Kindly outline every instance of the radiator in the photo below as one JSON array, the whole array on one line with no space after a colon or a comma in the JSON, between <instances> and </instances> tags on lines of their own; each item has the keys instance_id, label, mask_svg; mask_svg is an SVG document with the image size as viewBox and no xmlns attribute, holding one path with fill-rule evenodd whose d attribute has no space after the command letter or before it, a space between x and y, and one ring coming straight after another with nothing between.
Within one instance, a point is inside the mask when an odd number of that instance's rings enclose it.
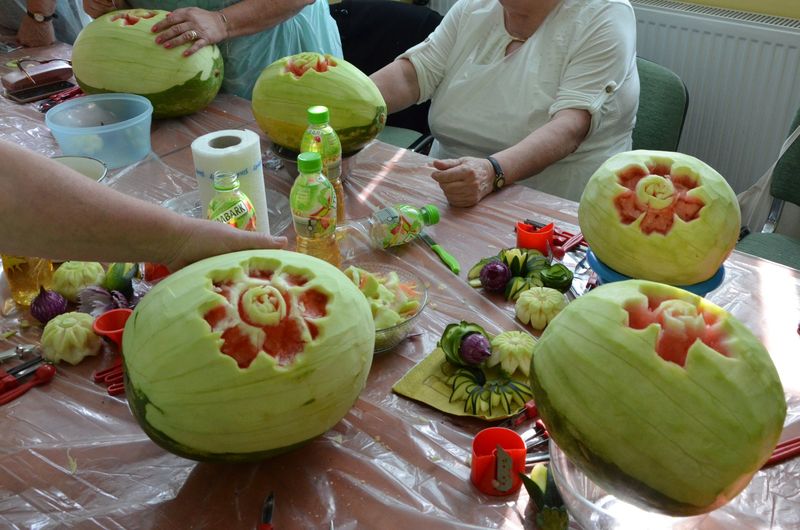
<instances>
[{"instance_id":1,"label":"radiator","mask_svg":"<svg viewBox=\"0 0 800 530\"><path fill-rule=\"evenodd\" d=\"M679 151L698 157L719 171L737 192L742 191L761 176L777 155L796 111L800 106L800 20L663 0L632 0L637 19L637 54L669 68L683 79L689 94L689 106ZM430 0L430 7L444 14L456 0Z\"/></svg>"},{"instance_id":2,"label":"radiator","mask_svg":"<svg viewBox=\"0 0 800 530\"><path fill-rule=\"evenodd\" d=\"M689 94L689 106L679 150L700 158L719 171L737 192L742 191L761 176L774 160L788 132L793 116L800 106L800 20L770 16L663 0L633 0L637 21L637 52L639 56L668 67L683 79Z\"/></svg>"}]
</instances>

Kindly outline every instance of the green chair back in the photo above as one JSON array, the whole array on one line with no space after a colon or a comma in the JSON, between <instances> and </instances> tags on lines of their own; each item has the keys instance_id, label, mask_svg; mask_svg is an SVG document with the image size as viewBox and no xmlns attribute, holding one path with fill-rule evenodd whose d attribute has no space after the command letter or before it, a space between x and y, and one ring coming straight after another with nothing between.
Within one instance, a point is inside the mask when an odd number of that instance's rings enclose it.
<instances>
[{"instance_id":1,"label":"green chair back","mask_svg":"<svg viewBox=\"0 0 800 530\"><path fill-rule=\"evenodd\" d=\"M783 155L774 168L771 184L770 192L773 197L794 203L796 205L800 206L800 138L798 138L788 150ZM790 129L789 134L800 125L800 109L798 109Z\"/></svg>"},{"instance_id":2,"label":"green chair back","mask_svg":"<svg viewBox=\"0 0 800 530\"><path fill-rule=\"evenodd\" d=\"M639 105L636 116L636 123L632 133L633 149L677 151L688 106L688 93L682 80L671 70L656 63L637 57L637 67L640 80L640 92Z\"/></svg>"}]
</instances>

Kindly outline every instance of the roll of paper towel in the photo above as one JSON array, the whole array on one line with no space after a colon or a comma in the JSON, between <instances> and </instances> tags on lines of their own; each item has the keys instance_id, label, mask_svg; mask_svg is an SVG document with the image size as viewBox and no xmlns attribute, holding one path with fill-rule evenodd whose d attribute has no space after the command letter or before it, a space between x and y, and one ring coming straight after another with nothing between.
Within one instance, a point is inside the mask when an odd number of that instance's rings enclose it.
<instances>
[{"instance_id":1,"label":"roll of paper towel","mask_svg":"<svg viewBox=\"0 0 800 530\"><path fill-rule=\"evenodd\" d=\"M241 191L249 198L255 209L257 231L270 234L268 211L262 164L259 136L255 132L248 130L222 130L206 134L194 140L191 145L196 177L204 213L214 195L213 182L213 174L218 171L238 174Z\"/></svg>"}]
</instances>

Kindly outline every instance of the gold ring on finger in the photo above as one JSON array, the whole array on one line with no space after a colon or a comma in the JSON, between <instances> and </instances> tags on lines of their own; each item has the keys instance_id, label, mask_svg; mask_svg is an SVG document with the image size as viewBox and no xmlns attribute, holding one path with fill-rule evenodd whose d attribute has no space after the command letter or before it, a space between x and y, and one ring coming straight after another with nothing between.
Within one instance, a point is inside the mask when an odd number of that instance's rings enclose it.
<instances>
[{"instance_id":1,"label":"gold ring on finger","mask_svg":"<svg viewBox=\"0 0 800 530\"><path fill-rule=\"evenodd\" d=\"M191 30L187 32L187 36L189 41L194 41L198 39L199 37L198 33L194 30Z\"/></svg>"}]
</instances>

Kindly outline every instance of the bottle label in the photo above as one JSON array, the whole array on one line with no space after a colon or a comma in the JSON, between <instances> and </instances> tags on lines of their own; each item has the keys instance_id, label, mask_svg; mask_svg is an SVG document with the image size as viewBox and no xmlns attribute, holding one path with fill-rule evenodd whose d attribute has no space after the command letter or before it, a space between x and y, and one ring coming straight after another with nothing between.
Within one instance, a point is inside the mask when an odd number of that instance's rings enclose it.
<instances>
[{"instance_id":1,"label":"bottle label","mask_svg":"<svg viewBox=\"0 0 800 530\"><path fill-rule=\"evenodd\" d=\"M397 207L388 207L374 213L373 217L376 221L371 230L372 239L384 248L400 245L409 242L421 232L423 225L414 208L406 205L402 205Z\"/></svg>"},{"instance_id":2,"label":"bottle label","mask_svg":"<svg viewBox=\"0 0 800 530\"><path fill-rule=\"evenodd\" d=\"M295 229L298 236L313 239L334 235L336 227L336 196L331 183L319 173L315 175L299 175L296 180L290 192L290 205Z\"/></svg>"},{"instance_id":3,"label":"bottle label","mask_svg":"<svg viewBox=\"0 0 800 530\"><path fill-rule=\"evenodd\" d=\"M303 135L301 142L301 152L315 152L319 153L322 159L323 174L330 180L334 182L340 179L341 175L341 162L342 154L340 141L336 133L330 126L326 127L318 127L310 126Z\"/></svg>"},{"instance_id":4,"label":"bottle label","mask_svg":"<svg viewBox=\"0 0 800 530\"><path fill-rule=\"evenodd\" d=\"M256 231L256 217L254 208L248 199L242 194L238 193L231 197L222 196L214 198L209 204L209 219L231 225L236 228L251 231Z\"/></svg>"}]
</instances>

